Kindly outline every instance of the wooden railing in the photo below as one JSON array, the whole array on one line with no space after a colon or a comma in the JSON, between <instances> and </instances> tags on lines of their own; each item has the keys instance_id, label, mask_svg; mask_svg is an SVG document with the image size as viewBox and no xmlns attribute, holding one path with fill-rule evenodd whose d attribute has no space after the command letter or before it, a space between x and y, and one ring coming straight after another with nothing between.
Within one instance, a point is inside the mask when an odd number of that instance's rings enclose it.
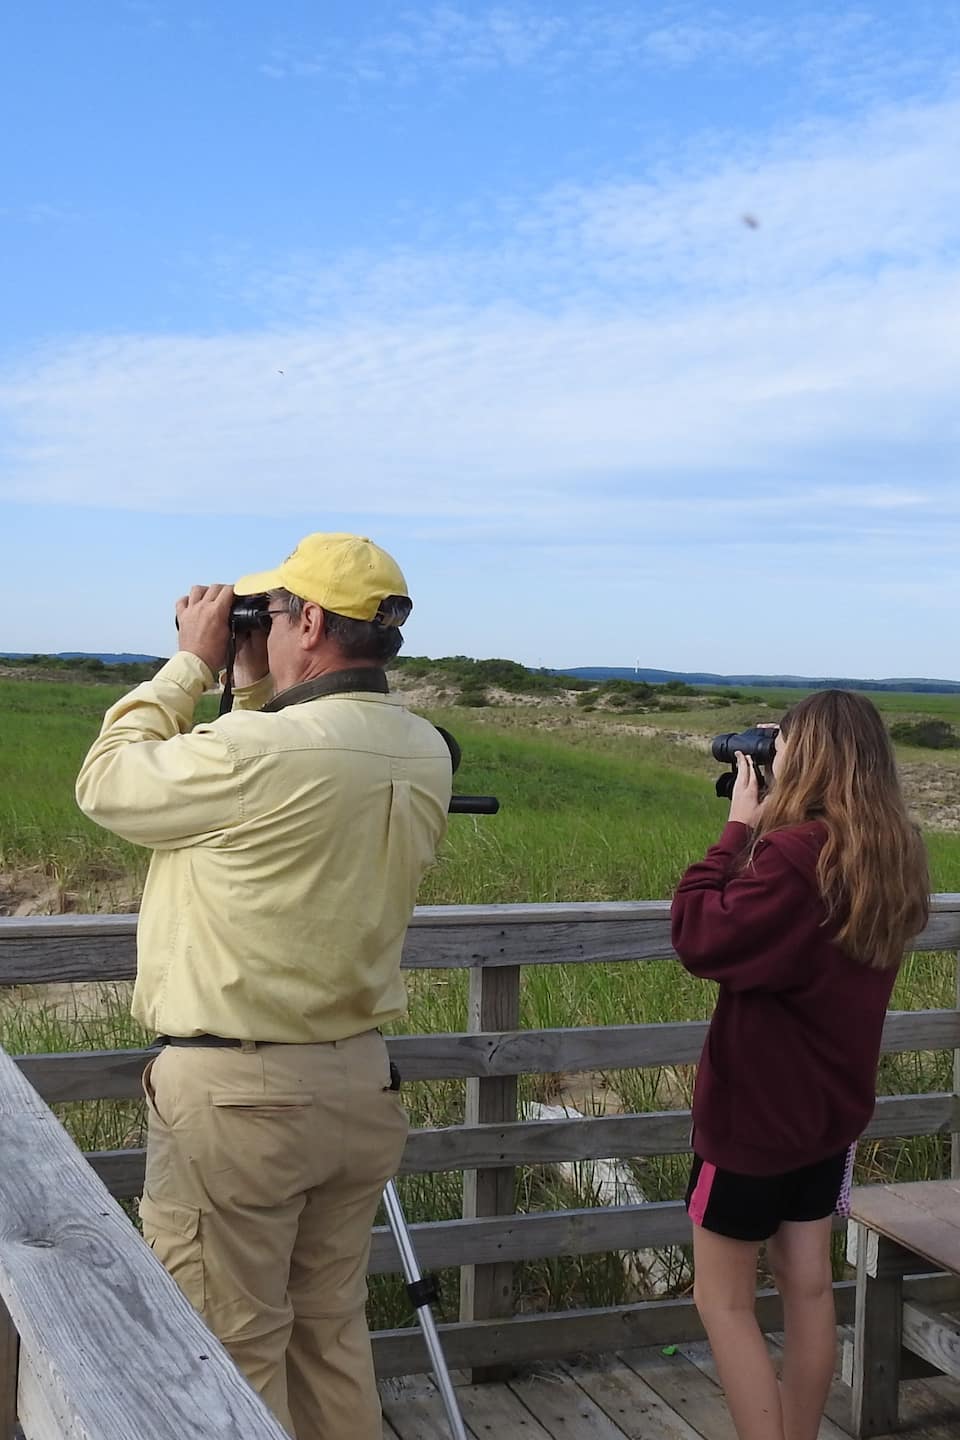
<instances>
[{"instance_id":1,"label":"wooden railing","mask_svg":"<svg viewBox=\"0 0 960 1440\"><path fill-rule=\"evenodd\" d=\"M0 1438L10 1440L17 1416L27 1440L127 1440L140 1435L155 1440L287 1440L286 1436L132 1227L128 1219L10 1058L0 1052Z\"/></svg>"},{"instance_id":2,"label":"wooden railing","mask_svg":"<svg viewBox=\"0 0 960 1440\"><path fill-rule=\"evenodd\" d=\"M440 1327L449 1365L479 1367L636 1345L678 1343L702 1334L689 1300L656 1300L611 1308L513 1316L512 1265L524 1259L664 1247L690 1239L682 1203L666 1202L522 1215L512 1213L515 1166L681 1153L688 1150L690 1114L684 1110L538 1121L517 1118L517 1076L695 1063L706 1028L703 1022L534 1030L519 1030L520 968L525 965L645 961L670 957L668 905L663 901L614 904L424 907L416 912L404 949L405 968L469 970L469 1029L466 1033L395 1036L388 1043L406 1081L464 1077L468 1086L465 1124L411 1132L403 1161L403 1172L464 1171L464 1219L413 1225L414 1243L423 1267L462 1267L460 1321ZM135 916L65 916L0 920L0 986L124 980L135 974ZM881 1097L868 1136L901 1138L940 1134L954 1136L954 1171L960 1173L956 1137L960 1135L960 1009L890 1013L882 1038L885 1052L952 1050L956 1059L953 1092ZM145 1050L15 1056L21 1073L47 1102L139 1098ZM405 1329L377 1333L374 1344L381 1375L414 1373L427 1363L419 1332ZM143 1173L142 1150L96 1152L86 1157L114 1197L139 1195ZM960 951L960 895L934 896L929 924L911 949ZM374 1274L400 1269L392 1236L375 1231L370 1268ZM780 1324L776 1296L760 1295L760 1320L771 1329ZM851 1288L841 1283L836 1290L841 1321L852 1317ZM57 1175L50 1175L51 1195L59 1192ZM0 1292L6 1274L0 1252Z\"/></svg>"}]
</instances>

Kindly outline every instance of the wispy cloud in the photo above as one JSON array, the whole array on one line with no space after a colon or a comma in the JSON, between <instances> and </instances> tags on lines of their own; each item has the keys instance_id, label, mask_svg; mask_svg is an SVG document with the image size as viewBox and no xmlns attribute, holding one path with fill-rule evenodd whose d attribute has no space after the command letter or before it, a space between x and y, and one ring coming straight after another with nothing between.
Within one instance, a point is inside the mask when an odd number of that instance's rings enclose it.
<instances>
[{"instance_id":1,"label":"wispy cloud","mask_svg":"<svg viewBox=\"0 0 960 1440\"><path fill-rule=\"evenodd\" d=\"M960 23L960 11L952 3L938 7L935 29L941 43L925 42L924 14L918 9L913 22L914 41L908 61L883 14L860 4L844 10L814 8L794 15L680 3L658 8L604 4L559 8L533 4L480 6L441 4L405 9L392 25L369 29L356 37L327 36L313 44L308 38L278 40L260 68L270 78L340 77L369 85L409 85L430 75L446 81L495 72L581 77L642 69L684 70L696 65L759 68L785 64L826 85L843 76L845 85L860 88L871 78L944 66L943 38Z\"/></svg>"},{"instance_id":2,"label":"wispy cloud","mask_svg":"<svg viewBox=\"0 0 960 1440\"><path fill-rule=\"evenodd\" d=\"M734 160L715 162L709 173L687 175L672 183L638 183L558 194L534 224L564 237L574 260L578 251L592 254L598 268L612 264L619 279L636 284L697 286L786 284L876 268L888 263L924 261L938 254L954 225L960 196L960 176L948 158L960 120L960 103L896 108L864 121L787 137L751 154L744 145ZM735 222L746 216L756 223L749 238ZM930 124L935 120L945 125L941 135Z\"/></svg>"},{"instance_id":3,"label":"wispy cloud","mask_svg":"<svg viewBox=\"0 0 960 1440\"><path fill-rule=\"evenodd\" d=\"M398 25L368 33L355 42L333 37L314 47L285 41L277 45L263 71L272 78L340 74L363 82L408 81L439 66L449 73L564 65L575 51L582 52L582 25L562 15L496 7L474 14L451 5L438 5L429 9L405 11Z\"/></svg>"},{"instance_id":4,"label":"wispy cloud","mask_svg":"<svg viewBox=\"0 0 960 1440\"><path fill-rule=\"evenodd\" d=\"M877 114L870 122L807 130L656 182L556 191L509 215L505 231L472 249L300 263L249 282L262 319L249 333L208 337L120 336L41 350L0 380L0 415L7 423L6 498L186 513L298 514L310 496L338 514L399 517L422 533L587 547L617 542L740 547L746 530L773 566L785 540L814 556L845 542L855 564L868 565L912 536L918 574L950 565L960 531L956 469L960 360L957 178L949 156L959 110L947 102ZM747 205L761 220L756 231L739 223ZM539 274L538 304L520 299Z\"/></svg>"},{"instance_id":5,"label":"wispy cloud","mask_svg":"<svg viewBox=\"0 0 960 1440\"><path fill-rule=\"evenodd\" d=\"M891 267L922 273L952 264L960 224L960 171L955 163L955 136L960 130L960 100L946 99L936 104L906 104L874 110L867 118L804 125L762 142L729 138L692 148L644 179L555 186L536 199L502 201L481 215L459 216L456 240L345 254L287 256L245 274L242 283L245 302L266 318L365 312L383 316L423 308L519 304L553 313L578 306L621 313L627 308L676 310L684 295L697 301L727 295L745 302L767 294L784 298L805 285L868 284Z\"/></svg>"}]
</instances>

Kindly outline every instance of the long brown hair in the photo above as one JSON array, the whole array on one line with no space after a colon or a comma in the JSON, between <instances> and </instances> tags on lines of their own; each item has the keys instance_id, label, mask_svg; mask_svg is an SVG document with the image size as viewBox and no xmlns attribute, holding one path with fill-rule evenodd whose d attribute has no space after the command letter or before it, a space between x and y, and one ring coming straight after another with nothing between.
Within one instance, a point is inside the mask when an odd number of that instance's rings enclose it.
<instances>
[{"instance_id":1,"label":"long brown hair","mask_svg":"<svg viewBox=\"0 0 960 1440\"><path fill-rule=\"evenodd\" d=\"M817 882L831 921L838 924L835 939L846 953L879 969L899 963L907 940L924 928L928 916L929 876L925 849L918 828L909 820L898 777L892 744L877 708L861 694L842 690L823 690L806 697L786 713L779 728L787 743L775 782L762 808L751 847L773 832L816 819L824 824L828 834L817 861Z\"/></svg>"}]
</instances>

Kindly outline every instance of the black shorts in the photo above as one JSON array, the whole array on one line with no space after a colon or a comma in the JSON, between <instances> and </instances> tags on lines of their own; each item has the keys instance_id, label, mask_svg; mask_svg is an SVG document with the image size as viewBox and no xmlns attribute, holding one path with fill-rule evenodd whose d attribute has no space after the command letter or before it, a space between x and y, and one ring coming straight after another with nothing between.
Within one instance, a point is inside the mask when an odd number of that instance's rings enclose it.
<instances>
[{"instance_id":1,"label":"black shorts","mask_svg":"<svg viewBox=\"0 0 960 1440\"><path fill-rule=\"evenodd\" d=\"M744 1241L762 1241L772 1237L784 1221L816 1221L838 1212L849 1189L854 1147L824 1160L783 1174L768 1176L749 1176L718 1168L695 1154L686 1197L686 1208L694 1225L723 1236Z\"/></svg>"}]
</instances>

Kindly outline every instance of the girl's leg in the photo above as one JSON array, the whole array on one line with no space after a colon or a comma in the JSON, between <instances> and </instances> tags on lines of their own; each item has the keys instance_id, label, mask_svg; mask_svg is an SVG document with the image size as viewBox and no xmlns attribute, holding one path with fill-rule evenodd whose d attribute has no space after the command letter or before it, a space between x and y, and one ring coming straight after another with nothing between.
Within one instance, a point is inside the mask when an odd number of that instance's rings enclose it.
<instances>
[{"instance_id":1,"label":"girl's leg","mask_svg":"<svg viewBox=\"0 0 960 1440\"><path fill-rule=\"evenodd\" d=\"M694 1226L694 1299L708 1336L726 1398L740 1440L785 1440L779 1391L774 1369L755 1316L756 1272L759 1243L731 1239Z\"/></svg>"},{"instance_id":2,"label":"girl's leg","mask_svg":"<svg viewBox=\"0 0 960 1440\"><path fill-rule=\"evenodd\" d=\"M767 1253L783 1302L786 1340L781 1386L784 1440L816 1440L836 1361L836 1321L830 1260L831 1218L813 1221L785 1221L767 1244Z\"/></svg>"}]
</instances>

